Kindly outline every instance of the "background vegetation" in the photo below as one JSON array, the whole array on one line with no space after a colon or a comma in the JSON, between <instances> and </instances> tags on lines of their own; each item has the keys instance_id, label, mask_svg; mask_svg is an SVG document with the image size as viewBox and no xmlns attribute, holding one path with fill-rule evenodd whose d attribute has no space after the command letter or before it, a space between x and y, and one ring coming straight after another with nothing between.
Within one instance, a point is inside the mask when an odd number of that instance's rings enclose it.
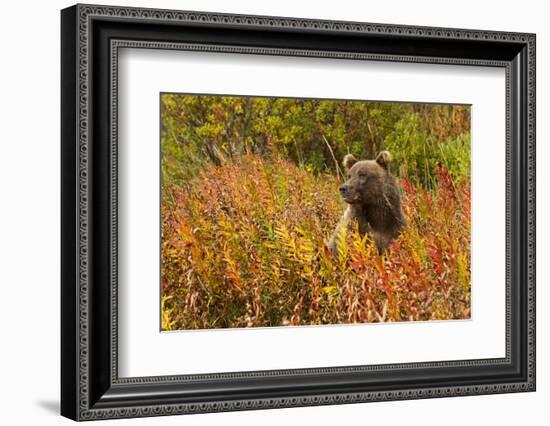
<instances>
[{"instance_id":1,"label":"background vegetation","mask_svg":"<svg viewBox=\"0 0 550 426\"><path fill-rule=\"evenodd\" d=\"M161 99L162 135L162 326L163 330L182 329L470 318L470 110L468 106L217 96L191 96L164 94ZM379 256L371 241L351 230L333 256L324 245L345 207L336 190L342 180L339 162L348 151L358 158L372 158L383 148L393 153L392 171L402 183L405 212L409 225L385 256Z\"/></svg>"}]
</instances>

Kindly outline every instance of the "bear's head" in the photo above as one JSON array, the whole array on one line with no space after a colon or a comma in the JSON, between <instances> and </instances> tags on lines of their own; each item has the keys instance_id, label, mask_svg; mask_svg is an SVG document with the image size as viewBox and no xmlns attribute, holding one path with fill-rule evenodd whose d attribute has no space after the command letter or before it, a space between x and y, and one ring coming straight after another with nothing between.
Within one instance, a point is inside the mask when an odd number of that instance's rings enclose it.
<instances>
[{"instance_id":1,"label":"bear's head","mask_svg":"<svg viewBox=\"0 0 550 426\"><path fill-rule=\"evenodd\" d=\"M347 174L347 180L339 189L344 201L349 204L361 204L365 205L378 204L384 196L385 183L389 177L388 165L391 157L389 151L381 151L377 156L375 160L358 160L351 154L347 154L342 161Z\"/></svg>"}]
</instances>

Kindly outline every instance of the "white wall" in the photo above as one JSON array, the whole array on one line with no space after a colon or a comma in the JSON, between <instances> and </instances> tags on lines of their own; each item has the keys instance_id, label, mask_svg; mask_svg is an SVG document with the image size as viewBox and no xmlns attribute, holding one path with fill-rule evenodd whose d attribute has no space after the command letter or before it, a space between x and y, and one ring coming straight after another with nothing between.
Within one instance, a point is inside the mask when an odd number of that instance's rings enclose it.
<instances>
[{"instance_id":1,"label":"white wall","mask_svg":"<svg viewBox=\"0 0 550 426\"><path fill-rule=\"evenodd\" d=\"M69 421L58 416L59 372L59 19L59 10L71 2L53 0L48 2L28 1L12 2L2 4L0 83L0 201L0 325L0 416L3 424L65 424ZM482 421L502 425L526 423L544 424L550 400L550 376L548 343L550 339L549 291L546 287L550 273L549 226L543 221L550 213L550 197L545 189L550 183L548 138L550 126L545 118L550 115L548 80L550 73L550 29L543 1L419 1L286 0L268 1L236 0L159 0L107 1L103 4L122 4L135 6L318 18L421 25L533 32L537 33L538 181L538 391L534 393L290 409L149 419L121 420L133 424L237 424L241 425L310 423L315 424L352 424L463 425Z\"/></svg>"}]
</instances>

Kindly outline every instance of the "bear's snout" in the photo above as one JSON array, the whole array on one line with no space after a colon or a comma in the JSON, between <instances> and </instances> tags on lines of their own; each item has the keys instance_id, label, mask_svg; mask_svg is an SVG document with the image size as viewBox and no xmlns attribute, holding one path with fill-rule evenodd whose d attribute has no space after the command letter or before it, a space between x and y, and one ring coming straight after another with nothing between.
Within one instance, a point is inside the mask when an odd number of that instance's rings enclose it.
<instances>
[{"instance_id":1,"label":"bear's snout","mask_svg":"<svg viewBox=\"0 0 550 426\"><path fill-rule=\"evenodd\" d=\"M350 189L350 185L346 184L344 184L339 187L340 194L344 195L348 193Z\"/></svg>"}]
</instances>

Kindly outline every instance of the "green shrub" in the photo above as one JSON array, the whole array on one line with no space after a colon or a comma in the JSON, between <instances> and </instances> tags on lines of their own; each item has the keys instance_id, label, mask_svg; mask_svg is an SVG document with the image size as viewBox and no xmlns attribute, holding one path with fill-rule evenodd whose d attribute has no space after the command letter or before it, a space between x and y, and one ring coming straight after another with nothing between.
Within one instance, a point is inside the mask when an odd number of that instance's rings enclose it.
<instances>
[{"instance_id":1,"label":"green shrub","mask_svg":"<svg viewBox=\"0 0 550 426\"><path fill-rule=\"evenodd\" d=\"M394 171L401 175L409 175L416 182L429 188L434 185L436 164L443 164L456 180L469 176L469 150L470 110L468 106L402 103L278 98L255 98L232 96L180 95L164 94L161 98L163 179L184 182L197 175L205 161L217 164L251 153L267 158L282 156L316 174L328 172L338 174L339 164L344 155L350 152L360 159L374 158L381 149L388 149L395 158Z\"/></svg>"},{"instance_id":2,"label":"green shrub","mask_svg":"<svg viewBox=\"0 0 550 426\"><path fill-rule=\"evenodd\" d=\"M386 137L383 143L384 148L392 153L393 158L392 167L399 176L407 176L427 188L432 188L436 183L436 169L439 164L447 169L454 180L462 180L470 177L470 133L464 133L445 141L441 141L421 129L421 122L419 114L411 113L403 116L396 124L394 131Z\"/></svg>"}]
</instances>

